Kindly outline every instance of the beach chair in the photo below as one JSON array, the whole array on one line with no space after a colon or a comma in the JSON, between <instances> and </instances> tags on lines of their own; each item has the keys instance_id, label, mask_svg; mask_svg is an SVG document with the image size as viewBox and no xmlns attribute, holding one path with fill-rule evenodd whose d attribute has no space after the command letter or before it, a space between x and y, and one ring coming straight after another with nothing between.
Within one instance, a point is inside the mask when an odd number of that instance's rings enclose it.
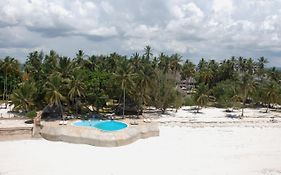
<instances>
[{"instance_id":1,"label":"beach chair","mask_svg":"<svg viewBox=\"0 0 281 175\"><path fill-rule=\"evenodd\" d=\"M138 122L136 121L131 121L130 124L133 125L138 125Z\"/></svg>"},{"instance_id":2,"label":"beach chair","mask_svg":"<svg viewBox=\"0 0 281 175\"><path fill-rule=\"evenodd\" d=\"M226 114L226 117L233 119L241 119L241 116L237 114Z\"/></svg>"},{"instance_id":3,"label":"beach chair","mask_svg":"<svg viewBox=\"0 0 281 175\"><path fill-rule=\"evenodd\" d=\"M227 112L233 112L235 110L232 108L228 108L224 111Z\"/></svg>"},{"instance_id":4,"label":"beach chair","mask_svg":"<svg viewBox=\"0 0 281 175\"><path fill-rule=\"evenodd\" d=\"M142 120L146 123L151 123L151 120L147 118L145 118Z\"/></svg>"}]
</instances>

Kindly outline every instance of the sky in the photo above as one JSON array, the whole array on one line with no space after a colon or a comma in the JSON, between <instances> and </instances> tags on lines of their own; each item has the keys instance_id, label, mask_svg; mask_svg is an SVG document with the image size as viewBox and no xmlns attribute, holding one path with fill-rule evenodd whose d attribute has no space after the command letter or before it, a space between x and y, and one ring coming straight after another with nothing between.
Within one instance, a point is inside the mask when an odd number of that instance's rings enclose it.
<instances>
[{"instance_id":1,"label":"sky","mask_svg":"<svg viewBox=\"0 0 281 175\"><path fill-rule=\"evenodd\" d=\"M15 57L24 62L29 52L37 50L47 52L52 49L65 56L74 57L76 52L81 48L87 54L108 54L114 52L122 54L131 55L135 52L142 53L145 46L150 44L156 57L161 51L167 54L178 53L186 59L197 61L201 58L221 60L233 56L239 56L257 58L263 56L270 61L270 65L281 66L281 0L0 0L0 58L9 55Z\"/></svg>"}]
</instances>

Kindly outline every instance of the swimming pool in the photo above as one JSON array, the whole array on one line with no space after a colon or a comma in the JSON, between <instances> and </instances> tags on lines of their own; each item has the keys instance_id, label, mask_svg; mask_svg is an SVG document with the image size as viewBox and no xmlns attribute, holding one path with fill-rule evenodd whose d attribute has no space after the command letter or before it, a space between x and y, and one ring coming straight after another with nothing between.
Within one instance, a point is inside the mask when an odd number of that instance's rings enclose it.
<instances>
[{"instance_id":1,"label":"swimming pool","mask_svg":"<svg viewBox=\"0 0 281 175\"><path fill-rule=\"evenodd\" d=\"M80 120L82 121L78 121L72 124L75 126L86 127L93 127L103 131L116 131L121 130L129 126L125 123L117 121L111 120L104 120L106 121L100 120Z\"/></svg>"}]
</instances>

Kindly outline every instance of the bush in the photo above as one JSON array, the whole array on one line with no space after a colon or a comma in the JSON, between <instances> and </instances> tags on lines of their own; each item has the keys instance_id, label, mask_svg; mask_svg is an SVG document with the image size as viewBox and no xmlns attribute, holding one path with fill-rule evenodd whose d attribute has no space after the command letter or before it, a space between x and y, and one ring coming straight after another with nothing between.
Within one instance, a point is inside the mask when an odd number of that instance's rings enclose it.
<instances>
[{"instance_id":1,"label":"bush","mask_svg":"<svg viewBox=\"0 0 281 175\"><path fill-rule=\"evenodd\" d=\"M30 111L26 113L26 117L30 118L31 119L35 118L37 115L38 114L34 111Z\"/></svg>"},{"instance_id":2,"label":"bush","mask_svg":"<svg viewBox=\"0 0 281 175\"><path fill-rule=\"evenodd\" d=\"M184 106L195 106L196 105L194 100L195 99L190 96L187 96L184 100Z\"/></svg>"}]
</instances>

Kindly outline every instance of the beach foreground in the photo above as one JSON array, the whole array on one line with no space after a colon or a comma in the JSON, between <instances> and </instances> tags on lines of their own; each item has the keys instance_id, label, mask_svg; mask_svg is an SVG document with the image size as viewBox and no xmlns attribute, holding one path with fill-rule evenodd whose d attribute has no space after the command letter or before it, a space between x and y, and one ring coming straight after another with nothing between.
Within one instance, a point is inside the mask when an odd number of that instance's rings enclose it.
<instances>
[{"instance_id":1,"label":"beach foreground","mask_svg":"<svg viewBox=\"0 0 281 175\"><path fill-rule=\"evenodd\" d=\"M75 174L88 174L111 175L118 174L122 175L137 174L143 175L144 174L203 174L248 174L253 175L264 174L269 175L281 174L281 144L280 140L281 132L281 128L239 127L192 128L184 127L170 127L160 126L160 137L145 139L126 146L111 148L94 147L87 145L73 144L58 142L52 142L41 139L35 140L24 140L6 141L0 142L0 175L22 175L39 174L45 175L49 174L56 175L66 174L70 175Z\"/></svg>"}]
</instances>

